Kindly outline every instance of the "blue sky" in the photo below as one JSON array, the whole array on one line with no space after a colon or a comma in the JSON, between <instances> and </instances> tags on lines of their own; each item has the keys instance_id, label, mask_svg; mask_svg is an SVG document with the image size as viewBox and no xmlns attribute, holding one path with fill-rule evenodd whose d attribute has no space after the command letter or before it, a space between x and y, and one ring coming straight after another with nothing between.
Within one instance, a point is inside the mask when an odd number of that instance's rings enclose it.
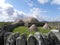
<instances>
[{"instance_id":1,"label":"blue sky","mask_svg":"<svg viewBox=\"0 0 60 45\"><path fill-rule=\"evenodd\" d=\"M22 19L21 15L22 16L23 13L24 19L25 17L29 17L30 16L30 17L34 17L40 20L47 20L47 21L60 21L60 0L0 0L0 2L3 2L1 3L1 6L0 6L2 9L5 9L2 12L5 12L5 15L2 14L2 15L0 15L1 18L0 18L0 21L4 21L4 19L7 21L8 19L9 18L10 21L15 19L18 19L19 18L20 19L21 18ZM10 14L10 13L7 13L11 11L13 12L13 14L12 13ZM3 8L5 6L6 8ZM3 4L3 6L2 5ZM6 17L8 17L6 18ZM5 5L6 5L6 6ZM0 11L1 12L1 11ZM15 15L14 14L15 14ZM2 16L3 15L3 16ZM20 17L19 17L20 16ZM9 17L10 17L10 18ZM3 18L3 19L2 18Z\"/></svg>"}]
</instances>

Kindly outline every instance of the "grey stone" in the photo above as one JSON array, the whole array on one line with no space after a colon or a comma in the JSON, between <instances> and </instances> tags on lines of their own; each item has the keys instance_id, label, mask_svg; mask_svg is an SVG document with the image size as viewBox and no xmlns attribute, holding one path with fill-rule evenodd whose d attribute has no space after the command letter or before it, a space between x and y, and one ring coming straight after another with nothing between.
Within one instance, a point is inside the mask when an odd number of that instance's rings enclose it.
<instances>
[{"instance_id":1,"label":"grey stone","mask_svg":"<svg viewBox=\"0 0 60 45\"><path fill-rule=\"evenodd\" d=\"M21 45L27 45L27 35L25 33L21 35Z\"/></svg>"},{"instance_id":2,"label":"grey stone","mask_svg":"<svg viewBox=\"0 0 60 45\"><path fill-rule=\"evenodd\" d=\"M19 33L14 33L8 36L6 45L16 45L16 38L20 36Z\"/></svg>"},{"instance_id":3,"label":"grey stone","mask_svg":"<svg viewBox=\"0 0 60 45\"><path fill-rule=\"evenodd\" d=\"M34 35L38 41L40 43L37 45L48 45L48 43L46 39L48 38L44 38L46 37L39 32L36 32Z\"/></svg>"},{"instance_id":4,"label":"grey stone","mask_svg":"<svg viewBox=\"0 0 60 45\"><path fill-rule=\"evenodd\" d=\"M5 31L1 30L0 33L0 45L4 45L4 35Z\"/></svg>"},{"instance_id":5,"label":"grey stone","mask_svg":"<svg viewBox=\"0 0 60 45\"><path fill-rule=\"evenodd\" d=\"M43 35L43 39L44 39L43 43L46 45L50 45L50 42L47 36L45 35Z\"/></svg>"},{"instance_id":6,"label":"grey stone","mask_svg":"<svg viewBox=\"0 0 60 45\"><path fill-rule=\"evenodd\" d=\"M14 39L13 41L12 36L14 33L10 35L9 35L6 41L6 45L14 45Z\"/></svg>"},{"instance_id":7,"label":"grey stone","mask_svg":"<svg viewBox=\"0 0 60 45\"><path fill-rule=\"evenodd\" d=\"M6 32L4 35L4 45L6 45L6 41L8 37L12 32Z\"/></svg>"},{"instance_id":8,"label":"grey stone","mask_svg":"<svg viewBox=\"0 0 60 45\"><path fill-rule=\"evenodd\" d=\"M21 37L17 37L16 40L16 45L22 45L21 42L22 38L21 40Z\"/></svg>"},{"instance_id":9,"label":"grey stone","mask_svg":"<svg viewBox=\"0 0 60 45\"><path fill-rule=\"evenodd\" d=\"M42 35L40 32L36 32L34 35L38 41L40 43L37 45L49 45L50 43L46 35Z\"/></svg>"},{"instance_id":10,"label":"grey stone","mask_svg":"<svg viewBox=\"0 0 60 45\"><path fill-rule=\"evenodd\" d=\"M14 35L15 38L19 37L20 35L19 31L18 33L17 31Z\"/></svg>"},{"instance_id":11,"label":"grey stone","mask_svg":"<svg viewBox=\"0 0 60 45\"><path fill-rule=\"evenodd\" d=\"M19 37L16 38L16 45L27 45L27 35L25 33L23 34Z\"/></svg>"},{"instance_id":12,"label":"grey stone","mask_svg":"<svg viewBox=\"0 0 60 45\"><path fill-rule=\"evenodd\" d=\"M38 41L40 43L37 45L41 45L42 42L41 38L41 34L38 32L37 31L34 35Z\"/></svg>"},{"instance_id":13,"label":"grey stone","mask_svg":"<svg viewBox=\"0 0 60 45\"><path fill-rule=\"evenodd\" d=\"M30 34L28 39L28 43L27 41L28 45L38 45L38 41L37 40L34 36Z\"/></svg>"},{"instance_id":14,"label":"grey stone","mask_svg":"<svg viewBox=\"0 0 60 45\"><path fill-rule=\"evenodd\" d=\"M59 32L55 32L54 34L54 32L50 32L48 35L49 40L51 44L52 45L60 45L60 33Z\"/></svg>"}]
</instances>

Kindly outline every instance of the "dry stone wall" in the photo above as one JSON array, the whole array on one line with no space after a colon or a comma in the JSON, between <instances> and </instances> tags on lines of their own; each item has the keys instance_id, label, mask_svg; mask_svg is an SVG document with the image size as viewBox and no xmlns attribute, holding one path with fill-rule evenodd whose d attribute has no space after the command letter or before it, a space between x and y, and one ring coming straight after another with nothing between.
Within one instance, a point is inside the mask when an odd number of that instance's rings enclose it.
<instances>
[{"instance_id":1,"label":"dry stone wall","mask_svg":"<svg viewBox=\"0 0 60 45\"><path fill-rule=\"evenodd\" d=\"M29 34L28 38L27 35L24 33L21 36L20 33L16 32L16 33L14 33L10 31L12 28L17 27L14 25L13 26L12 25L8 25L8 26L3 26L0 31L0 45L60 45L60 32L56 32L54 33L54 32L49 32L47 36L40 33L40 32L37 32L33 35L32 34ZM11 26L12 26L12 27ZM8 28L9 27L9 28Z\"/></svg>"},{"instance_id":2,"label":"dry stone wall","mask_svg":"<svg viewBox=\"0 0 60 45\"><path fill-rule=\"evenodd\" d=\"M52 32L48 33L48 35L47 36L40 33L41 32L36 32L34 35L30 34L29 34L28 38L27 35L25 33L21 35L19 35L21 34L17 32L15 33L9 32L5 32L4 35L3 33L1 37L3 40L0 39L0 43L2 43L0 45L60 45L60 32L56 33Z\"/></svg>"}]
</instances>

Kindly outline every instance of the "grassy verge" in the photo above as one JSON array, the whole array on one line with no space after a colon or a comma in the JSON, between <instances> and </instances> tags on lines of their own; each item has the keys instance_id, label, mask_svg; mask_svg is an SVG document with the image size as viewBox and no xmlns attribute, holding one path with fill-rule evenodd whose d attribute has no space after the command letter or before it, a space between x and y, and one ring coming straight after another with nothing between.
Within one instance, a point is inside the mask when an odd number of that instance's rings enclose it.
<instances>
[{"instance_id":1,"label":"grassy verge","mask_svg":"<svg viewBox=\"0 0 60 45\"><path fill-rule=\"evenodd\" d=\"M29 32L28 28L24 26L19 26L21 27L15 28L13 32L19 32L20 34L25 33L28 35L31 33L34 34L35 32L36 31ZM39 31L40 32L44 34L49 32L51 30L45 30L41 27L38 27Z\"/></svg>"},{"instance_id":2,"label":"grassy verge","mask_svg":"<svg viewBox=\"0 0 60 45\"><path fill-rule=\"evenodd\" d=\"M11 22L0 22L0 27L2 27L2 26L7 24L11 24Z\"/></svg>"}]
</instances>

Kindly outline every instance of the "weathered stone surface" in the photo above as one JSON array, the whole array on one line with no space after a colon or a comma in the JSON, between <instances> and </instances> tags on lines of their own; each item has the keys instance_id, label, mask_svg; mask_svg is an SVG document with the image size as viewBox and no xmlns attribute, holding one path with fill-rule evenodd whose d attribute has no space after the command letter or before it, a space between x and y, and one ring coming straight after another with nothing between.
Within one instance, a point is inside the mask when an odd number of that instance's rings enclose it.
<instances>
[{"instance_id":1,"label":"weathered stone surface","mask_svg":"<svg viewBox=\"0 0 60 45\"><path fill-rule=\"evenodd\" d=\"M41 45L42 42L41 38L41 34L38 32L37 31L34 35L38 41L40 43L37 45Z\"/></svg>"},{"instance_id":2,"label":"weathered stone surface","mask_svg":"<svg viewBox=\"0 0 60 45\"><path fill-rule=\"evenodd\" d=\"M47 37L43 35L39 32L36 32L34 35L38 41L39 43L39 45L49 45L49 43Z\"/></svg>"},{"instance_id":3,"label":"weathered stone surface","mask_svg":"<svg viewBox=\"0 0 60 45\"><path fill-rule=\"evenodd\" d=\"M14 35L15 38L19 37L20 35L19 31L18 33L17 31Z\"/></svg>"},{"instance_id":4,"label":"weathered stone surface","mask_svg":"<svg viewBox=\"0 0 60 45\"><path fill-rule=\"evenodd\" d=\"M28 45L38 45L38 41L37 40L34 36L30 34L28 39L28 43L27 41Z\"/></svg>"},{"instance_id":5,"label":"weathered stone surface","mask_svg":"<svg viewBox=\"0 0 60 45\"><path fill-rule=\"evenodd\" d=\"M0 45L4 45L4 35L5 31L1 30L0 33Z\"/></svg>"},{"instance_id":6,"label":"weathered stone surface","mask_svg":"<svg viewBox=\"0 0 60 45\"><path fill-rule=\"evenodd\" d=\"M12 35L9 35L9 36L6 41L6 44L4 45L14 45L14 40L12 39Z\"/></svg>"},{"instance_id":7,"label":"weathered stone surface","mask_svg":"<svg viewBox=\"0 0 60 45\"><path fill-rule=\"evenodd\" d=\"M45 35L43 35L43 37L44 41L43 39L44 45L50 45L50 42L47 36Z\"/></svg>"},{"instance_id":8,"label":"weathered stone surface","mask_svg":"<svg viewBox=\"0 0 60 45\"><path fill-rule=\"evenodd\" d=\"M21 45L27 45L27 35L25 33L21 35Z\"/></svg>"},{"instance_id":9,"label":"weathered stone surface","mask_svg":"<svg viewBox=\"0 0 60 45\"><path fill-rule=\"evenodd\" d=\"M16 45L16 38L20 36L19 33L14 33L10 35L9 35L6 42L6 45Z\"/></svg>"},{"instance_id":10,"label":"weathered stone surface","mask_svg":"<svg viewBox=\"0 0 60 45\"><path fill-rule=\"evenodd\" d=\"M4 45L6 45L6 41L8 37L12 32L6 32L4 35Z\"/></svg>"},{"instance_id":11,"label":"weathered stone surface","mask_svg":"<svg viewBox=\"0 0 60 45\"><path fill-rule=\"evenodd\" d=\"M21 37L17 37L16 40L16 45L21 45Z\"/></svg>"},{"instance_id":12,"label":"weathered stone surface","mask_svg":"<svg viewBox=\"0 0 60 45\"><path fill-rule=\"evenodd\" d=\"M12 32L13 31L13 27L10 23L9 25L5 25L1 27L1 30L6 30L4 31Z\"/></svg>"},{"instance_id":13,"label":"weathered stone surface","mask_svg":"<svg viewBox=\"0 0 60 45\"><path fill-rule=\"evenodd\" d=\"M14 45L14 39L13 41L12 36L14 33L10 35L9 36L6 41L6 45Z\"/></svg>"},{"instance_id":14,"label":"weathered stone surface","mask_svg":"<svg viewBox=\"0 0 60 45\"><path fill-rule=\"evenodd\" d=\"M54 32L50 32L48 35L49 40L51 45L60 45L60 33L59 32L55 32L54 34Z\"/></svg>"},{"instance_id":15,"label":"weathered stone surface","mask_svg":"<svg viewBox=\"0 0 60 45\"><path fill-rule=\"evenodd\" d=\"M23 34L19 37L16 38L16 45L27 45L27 35L25 33Z\"/></svg>"}]
</instances>

